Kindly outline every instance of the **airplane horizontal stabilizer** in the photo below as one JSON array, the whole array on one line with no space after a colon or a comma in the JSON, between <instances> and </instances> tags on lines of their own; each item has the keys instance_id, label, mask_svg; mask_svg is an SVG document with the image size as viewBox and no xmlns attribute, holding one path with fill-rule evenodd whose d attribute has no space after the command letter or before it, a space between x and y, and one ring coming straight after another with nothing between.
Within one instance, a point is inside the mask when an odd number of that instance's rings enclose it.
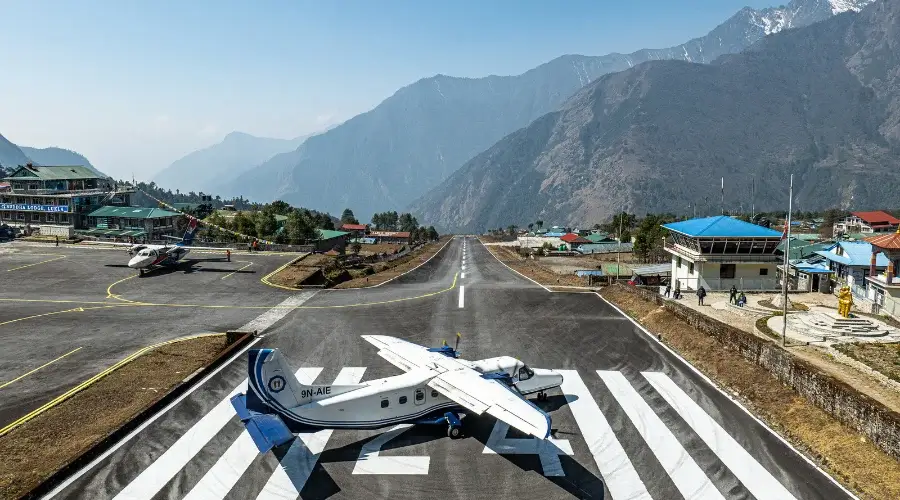
<instances>
[{"instance_id":1,"label":"airplane horizontal stabilizer","mask_svg":"<svg viewBox=\"0 0 900 500\"><path fill-rule=\"evenodd\" d=\"M239 418L244 425L255 444L261 453L266 453L274 447L286 444L295 438L293 434L277 414L264 414L252 412L247 408L246 395L238 394L231 398L231 402L236 411Z\"/></svg>"}]
</instances>

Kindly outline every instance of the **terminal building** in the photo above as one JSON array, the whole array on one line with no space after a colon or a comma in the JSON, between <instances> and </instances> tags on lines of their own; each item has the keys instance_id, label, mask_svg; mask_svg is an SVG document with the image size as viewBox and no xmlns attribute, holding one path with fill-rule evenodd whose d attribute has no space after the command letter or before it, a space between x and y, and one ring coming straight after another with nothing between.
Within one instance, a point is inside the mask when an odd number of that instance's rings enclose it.
<instances>
[{"instance_id":1,"label":"terminal building","mask_svg":"<svg viewBox=\"0 0 900 500\"><path fill-rule=\"evenodd\" d=\"M0 223L16 227L27 227L38 228L43 235L71 237L76 230L85 230L89 228L89 214L104 205L129 206L133 188L117 186L113 180L101 176L89 168L82 166L37 166L30 163L20 167L2 181L9 186L0 191Z\"/></svg>"},{"instance_id":2,"label":"terminal building","mask_svg":"<svg viewBox=\"0 0 900 500\"><path fill-rule=\"evenodd\" d=\"M672 255L671 268L671 279L680 281L681 290L696 290L701 286L710 291L729 290L733 285L740 290L780 290L776 271L783 257L775 252L783 237L780 232L723 215L719 216L693 219L662 225L671 232L665 243L664 249Z\"/></svg>"}]
</instances>

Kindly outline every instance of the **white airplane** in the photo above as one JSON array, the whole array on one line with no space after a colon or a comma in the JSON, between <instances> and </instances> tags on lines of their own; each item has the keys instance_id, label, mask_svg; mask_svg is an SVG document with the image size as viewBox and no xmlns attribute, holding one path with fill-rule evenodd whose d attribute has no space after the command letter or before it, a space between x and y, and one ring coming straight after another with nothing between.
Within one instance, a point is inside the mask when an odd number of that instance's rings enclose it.
<instances>
[{"instance_id":1,"label":"white airplane","mask_svg":"<svg viewBox=\"0 0 900 500\"><path fill-rule=\"evenodd\" d=\"M305 385L297 380L278 349L255 349L249 351L249 390L231 398L232 404L261 453L291 441L294 433L320 429L372 429L402 423L446 425L448 437L455 439L462 436L461 420L468 414L480 415L486 413L523 432L541 439L550 437L551 417L525 398L527 394L538 393L538 400L546 400L546 390L561 386L564 377L553 370L530 368L520 360L507 356L471 361L460 359L458 351L446 344L438 348L428 348L390 336L362 335L364 339L379 348L379 355L406 373L351 385Z\"/></svg>"},{"instance_id":2,"label":"white airplane","mask_svg":"<svg viewBox=\"0 0 900 500\"><path fill-rule=\"evenodd\" d=\"M198 225L198 220L191 217L185 234L178 242L172 245L116 243L107 243L116 246L127 246L129 255L134 255L127 264L129 268L138 269L140 275L154 267L171 266L177 264L189 253ZM224 250L220 248L206 247L191 247L195 249L212 250ZM168 236L167 237L175 239L179 238Z\"/></svg>"}]
</instances>

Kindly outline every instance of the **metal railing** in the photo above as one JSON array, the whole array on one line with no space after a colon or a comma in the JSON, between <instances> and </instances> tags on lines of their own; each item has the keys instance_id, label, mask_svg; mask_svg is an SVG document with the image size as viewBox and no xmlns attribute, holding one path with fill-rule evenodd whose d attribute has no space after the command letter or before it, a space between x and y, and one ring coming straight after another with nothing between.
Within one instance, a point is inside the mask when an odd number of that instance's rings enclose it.
<instances>
[{"instance_id":1,"label":"metal railing","mask_svg":"<svg viewBox=\"0 0 900 500\"><path fill-rule=\"evenodd\" d=\"M782 286L779 280L775 278L739 278L735 279L721 278L672 278L673 287L676 280L680 281L682 290L697 290L701 285L708 291L728 291L733 285L740 291L782 291ZM795 290L797 287L789 286L789 290Z\"/></svg>"}]
</instances>

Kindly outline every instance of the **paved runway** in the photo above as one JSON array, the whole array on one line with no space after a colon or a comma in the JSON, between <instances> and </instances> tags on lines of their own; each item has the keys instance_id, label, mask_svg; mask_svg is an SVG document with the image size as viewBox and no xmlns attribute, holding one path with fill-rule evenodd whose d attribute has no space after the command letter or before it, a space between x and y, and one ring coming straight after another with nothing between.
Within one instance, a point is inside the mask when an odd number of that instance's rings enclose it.
<instances>
[{"instance_id":1,"label":"paved runway","mask_svg":"<svg viewBox=\"0 0 900 500\"><path fill-rule=\"evenodd\" d=\"M238 254L229 263L221 254L194 252L188 255L189 260L176 268L159 270L139 278L136 271L126 267L128 256L123 249L42 245L18 242L0 244L0 345L0 428L13 421L145 346L192 334L218 332L239 328L289 296L291 292L270 287L260 283L260 278L291 259L286 255L273 256ZM162 305L135 306L136 301Z\"/></svg>"},{"instance_id":2,"label":"paved runway","mask_svg":"<svg viewBox=\"0 0 900 500\"><path fill-rule=\"evenodd\" d=\"M360 334L391 335L434 347L462 332L461 356L469 360L511 354L536 367L564 370L565 382L542 406L553 417L554 439L548 442L527 439L487 416L466 419L467 438L450 441L442 427L397 427L371 431L323 431L302 435L286 450L260 456L235 416L227 397L246 388L246 355L241 356L54 492L57 498L177 499L312 498L481 498L744 499L841 499L849 495L675 356L594 294L551 293L506 269L475 239L456 238L435 258L417 270L379 288L357 291L325 291L301 294L302 305L271 324L255 347L279 347L301 376L324 384L336 380L345 383L399 374L399 370L380 358Z\"/></svg>"}]
</instances>

